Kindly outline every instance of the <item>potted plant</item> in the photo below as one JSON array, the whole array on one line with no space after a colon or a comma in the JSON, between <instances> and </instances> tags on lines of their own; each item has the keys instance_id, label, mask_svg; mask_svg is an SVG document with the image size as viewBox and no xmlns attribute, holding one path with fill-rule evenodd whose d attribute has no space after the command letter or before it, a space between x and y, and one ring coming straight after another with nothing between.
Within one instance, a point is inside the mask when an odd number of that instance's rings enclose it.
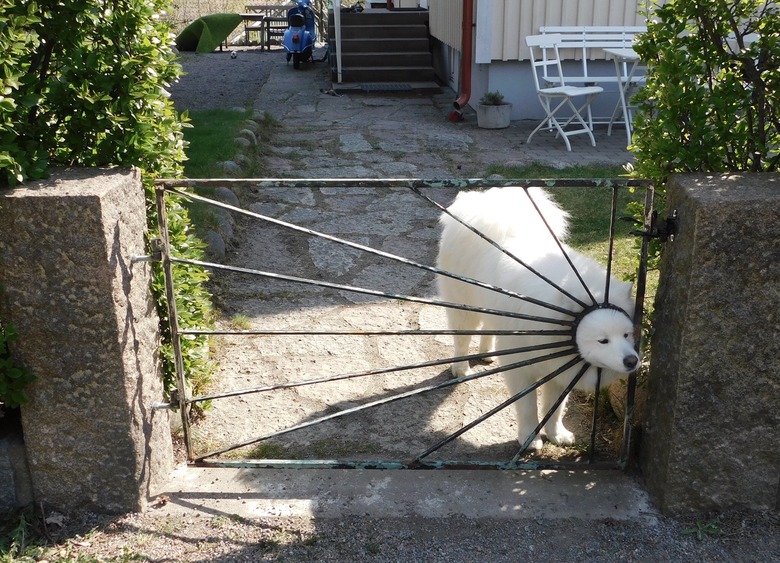
<instances>
[{"instance_id":1,"label":"potted plant","mask_svg":"<svg viewBox=\"0 0 780 563\"><path fill-rule=\"evenodd\" d=\"M499 91L487 91L481 98L476 107L478 128L496 129L509 127L512 104L504 101L504 95Z\"/></svg>"}]
</instances>

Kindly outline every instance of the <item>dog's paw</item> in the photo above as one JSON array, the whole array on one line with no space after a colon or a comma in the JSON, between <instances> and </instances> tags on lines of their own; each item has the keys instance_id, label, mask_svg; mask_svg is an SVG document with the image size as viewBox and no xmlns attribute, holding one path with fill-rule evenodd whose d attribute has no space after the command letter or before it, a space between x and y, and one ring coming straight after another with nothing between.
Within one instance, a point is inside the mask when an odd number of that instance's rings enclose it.
<instances>
[{"instance_id":1,"label":"dog's paw","mask_svg":"<svg viewBox=\"0 0 780 563\"><path fill-rule=\"evenodd\" d=\"M542 439L538 437L534 440L533 440L529 446L528 450L538 451L542 450L544 444Z\"/></svg>"},{"instance_id":2,"label":"dog's paw","mask_svg":"<svg viewBox=\"0 0 780 563\"><path fill-rule=\"evenodd\" d=\"M453 378L457 378L469 376L473 373L467 362L459 362L451 366L451 374Z\"/></svg>"},{"instance_id":3,"label":"dog's paw","mask_svg":"<svg viewBox=\"0 0 780 563\"><path fill-rule=\"evenodd\" d=\"M565 446L569 446L575 444L575 435L567 429L562 425L556 426L555 432L552 433L548 432L547 435L549 440L554 443L558 445Z\"/></svg>"},{"instance_id":4,"label":"dog's paw","mask_svg":"<svg viewBox=\"0 0 780 563\"><path fill-rule=\"evenodd\" d=\"M539 434L531 441L526 451L538 451L542 449L544 444L543 438L541 434ZM518 434L518 443L522 446L526 441L533 430L533 428L531 428L526 431L520 431Z\"/></svg>"}]
</instances>

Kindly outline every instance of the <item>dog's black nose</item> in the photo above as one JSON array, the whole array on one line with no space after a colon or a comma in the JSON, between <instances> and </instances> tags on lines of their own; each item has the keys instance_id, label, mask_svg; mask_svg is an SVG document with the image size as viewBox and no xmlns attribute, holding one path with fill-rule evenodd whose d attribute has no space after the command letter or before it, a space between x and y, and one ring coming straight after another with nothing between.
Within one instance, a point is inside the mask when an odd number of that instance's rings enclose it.
<instances>
[{"instance_id":1,"label":"dog's black nose","mask_svg":"<svg viewBox=\"0 0 780 563\"><path fill-rule=\"evenodd\" d=\"M623 360L623 363L625 367L631 370L635 369L638 363L638 359L635 355L631 355L629 356L625 356Z\"/></svg>"}]
</instances>

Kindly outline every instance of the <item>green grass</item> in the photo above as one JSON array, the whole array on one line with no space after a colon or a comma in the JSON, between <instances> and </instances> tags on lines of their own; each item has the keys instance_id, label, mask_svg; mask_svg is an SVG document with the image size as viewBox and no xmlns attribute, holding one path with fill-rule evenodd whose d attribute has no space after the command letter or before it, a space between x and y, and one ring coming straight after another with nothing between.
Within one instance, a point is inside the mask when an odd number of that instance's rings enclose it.
<instances>
[{"instance_id":1,"label":"green grass","mask_svg":"<svg viewBox=\"0 0 780 563\"><path fill-rule=\"evenodd\" d=\"M235 158L237 154L242 153L248 161L244 166L244 177L261 177L265 175L265 166L261 155L263 145L269 143L273 134L278 128L278 123L267 113L263 119L252 120L258 125L252 128L257 138L258 145L243 149L234 141L241 130L247 128L247 122L252 116L250 109L243 112L232 110L217 109L189 113L190 127L185 128L184 136L189 145L185 151L188 160L184 163L185 175L189 178L204 178L223 177L224 173L217 163Z\"/></svg>"},{"instance_id":2,"label":"green grass","mask_svg":"<svg viewBox=\"0 0 780 563\"><path fill-rule=\"evenodd\" d=\"M189 114L190 126L184 129L185 140L188 144L186 151L187 160L184 164L184 175L189 178L223 178L226 174L218 163L234 159L239 153L246 157L242 177L262 177L265 172L265 165L261 155L261 146L268 143L278 124L267 114L264 119L256 120L257 128L253 131L257 137L259 146L252 146L243 150L235 141L241 130L247 128L247 121L252 116L249 110L243 112L223 109L193 112ZM185 201L191 220L197 232L202 235L207 229L215 229L217 225L213 207L199 202ZM198 188L195 192L205 197L212 197L214 190L210 188Z\"/></svg>"},{"instance_id":3,"label":"green grass","mask_svg":"<svg viewBox=\"0 0 780 563\"><path fill-rule=\"evenodd\" d=\"M191 127L184 129L184 136L189 145L186 150L185 175L189 178L200 178L221 177L225 173L220 173L217 162L231 160L239 152L239 148L234 139L250 115L248 111L242 112L220 109L189 113Z\"/></svg>"}]
</instances>

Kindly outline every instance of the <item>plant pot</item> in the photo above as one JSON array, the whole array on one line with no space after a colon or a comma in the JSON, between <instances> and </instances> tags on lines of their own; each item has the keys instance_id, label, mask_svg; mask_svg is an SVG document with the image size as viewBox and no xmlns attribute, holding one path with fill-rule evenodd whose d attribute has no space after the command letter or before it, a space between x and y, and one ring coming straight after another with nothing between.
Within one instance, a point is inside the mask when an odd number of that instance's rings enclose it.
<instances>
[{"instance_id":1,"label":"plant pot","mask_svg":"<svg viewBox=\"0 0 780 563\"><path fill-rule=\"evenodd\" d=\"M499 105L491 105L477 104L476 110L478 127L490 129L499 129L509 127L512 107L511 102Z\"/></svg>"}]
</instances>

